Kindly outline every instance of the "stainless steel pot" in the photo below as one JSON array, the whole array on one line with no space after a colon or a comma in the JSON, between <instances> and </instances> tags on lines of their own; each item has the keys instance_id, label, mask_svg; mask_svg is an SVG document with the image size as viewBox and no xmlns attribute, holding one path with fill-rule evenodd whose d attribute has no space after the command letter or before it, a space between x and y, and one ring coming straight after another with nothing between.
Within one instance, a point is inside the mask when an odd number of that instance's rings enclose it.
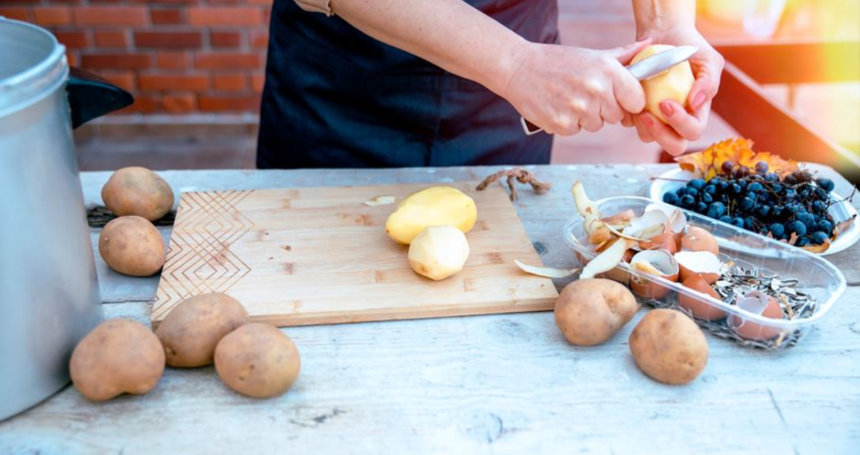
<instances>
[{"instance_id":1,"label":"stainless steel pot","mask_svg":"<svg viewBox=\"0 0 860 455\"><path fill-rule=\"evenodd\" d=\"M68 360L75 345L102 317L93 256L72 136L72 128L107 112L131 104L133 98L128 93L83 73L71 78L64 47L47 31L33 25L0 18L0 194L2 198L2 221L0 225L0 420L33 406L69 383Z\"/></svg>"}]
</instances>

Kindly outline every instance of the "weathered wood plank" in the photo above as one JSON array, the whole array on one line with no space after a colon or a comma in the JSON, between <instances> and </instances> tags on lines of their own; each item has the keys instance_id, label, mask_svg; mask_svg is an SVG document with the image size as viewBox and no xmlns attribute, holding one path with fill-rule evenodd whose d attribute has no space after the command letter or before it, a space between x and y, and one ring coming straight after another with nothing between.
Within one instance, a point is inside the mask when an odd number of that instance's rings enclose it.
<instances>
[{"instance_id":1,"label":"weathered wood plank","mask_svg":"<svg viewBox=\"0 0 860 455\"><path fill-rule=\"evenodd\" d=\"M71 387L24 414L0 423L0 453L76 454L81 453L212 453L216 451L266 453L569 453L717 453L762 454L807 453L854 454L860 445L860 313L854 304L860 299L860 288L853 287L798 347L778 353L749 350L707 335L711 351L709 365L701 378L687 387L665 387L646 378L635 368L626 341L635 320L605 345L579 349L566 343L554 324L551 312L293 328L285 329L302 352L303 370L295 389L283 397L263 401L247 399L224 388L211 368L167 371L159 386L146 397L123 397L105 404L89 404ZM593 197L646 193L651 177L669 169L664 166L573 166L537 168L538 175L557 185L550 194L538 197L522 190L518 207L527 231L548 265L569 266L574 262L560 235L561 227L573 213L568 188L576 177L585 180ZM176 190L417 182L477 179L497 168L382 171L164 172ZM98 260L103 299L107 316L147 321L157 280L123 277L109 270ZM856 246L831 258L855 284L860 280ZM97 194L108 173L83 175L88 203L100 202ZM837 177L837 192L849 194L850 186Z\"/></svg>"}]
</instances>

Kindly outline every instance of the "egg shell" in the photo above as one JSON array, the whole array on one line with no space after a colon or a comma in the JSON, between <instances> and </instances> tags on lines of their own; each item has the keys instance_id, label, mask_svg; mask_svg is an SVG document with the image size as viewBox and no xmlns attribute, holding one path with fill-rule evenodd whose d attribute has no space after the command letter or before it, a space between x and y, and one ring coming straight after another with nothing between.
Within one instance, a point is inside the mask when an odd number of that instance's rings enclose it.
<instances>
[{"instance_id":1,"label":"egg shell","mask_svg":"<svg viewBox=\"0 0 860 455\"><path fill-rule=\"evenodd\" d=\"M642 274L659 276L671 282L677 282L679 273L677 263L670 252L662 250L646 250L635 255L631 261L631 268ZM631 274L629 284L632 291L643 298L663 299L671 292L670 288L657 282ZM655 264L661 264L655 268Z\"/></svg>"},{"instance_id":2,"label":"egg shell","mask_svg":"<svg viewBox=\"0 0 860 455\"><path fill-rule=\"evenodd\" d=\"M709 284L713 284L719 279L721 262L713 253L704 251L698 252L682 251L675 254L675 257L678 262L680 269L680 280L683 282L693 275L699 275Z\"/></svg>"},{"instance_id":3,"label":"egg shell","mask_svg":"<svg viewBox=\"0 0 860 455\"><path fill-rule=\"evenodd\" d=\"M707 251L717 255L719 254L719 249L717 239L709 232L702 228L694 226L690 226L686 235L682 236L681 245L682 249L696 252L701 251Z\"/></svg>"},{"instance_id":4,"label":"egg shell","mask_svg":"<svg viewBox=\"0 0 860 455\"><path fill-rule=\"evenodd\" d=\"M688 310L692 313L695 318L708 321L715 321L723 319L727 316L727 312L719 308L713 306L702 298L679 292L678 297L679 306ZM720 296L702 276L693 274L682 281L682 285L689 289L709 296L720 301Z\"/></svg>"},{"instance_id":5,"label":"egg shell","mask_svg":"<svg viewBox=\"0 0 860 455\"><path fill-rule=\"evenodd\" d=\"M647 247L645 247L644 242L640 242L640 244L647 249L660 249L668 251L671 255L678 251L674 233L666 231L668 232L663 233L652 238Z\"/></svg>"},{"instance_id":6,"label":"egg shell","mask_svg":"<svg viewBox=\"0 0 860 455\"><path fill-rule=\"evenodd\" d=\"M780 334L781 329L746 320L743 316L732 314L729 318L728 323L729 327L740 337L748 340L757 341L762 341L774 339ZM762 312L761 316L772 319L783 320L783 312L777 300L771 296L765 296L769 299L767 305Z\"/></svg>"}]
</instances>

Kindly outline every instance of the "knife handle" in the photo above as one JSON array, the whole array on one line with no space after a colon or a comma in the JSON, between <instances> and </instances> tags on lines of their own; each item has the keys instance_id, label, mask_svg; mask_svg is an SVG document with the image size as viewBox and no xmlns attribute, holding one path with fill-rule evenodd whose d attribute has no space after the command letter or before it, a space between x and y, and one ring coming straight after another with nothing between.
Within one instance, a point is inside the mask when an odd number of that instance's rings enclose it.
<instances>
[{"instance_id":1,"label":"knife handle","mask_svg":"<svg viewBox=\"0 0 860 455\"><path fill-rule=\"evenodd\" d=\"M544 131L540 127L530 122L521 116L520 118L523 129L526 135L533 135L539 132Z\"/></svg>"}]
</instances>

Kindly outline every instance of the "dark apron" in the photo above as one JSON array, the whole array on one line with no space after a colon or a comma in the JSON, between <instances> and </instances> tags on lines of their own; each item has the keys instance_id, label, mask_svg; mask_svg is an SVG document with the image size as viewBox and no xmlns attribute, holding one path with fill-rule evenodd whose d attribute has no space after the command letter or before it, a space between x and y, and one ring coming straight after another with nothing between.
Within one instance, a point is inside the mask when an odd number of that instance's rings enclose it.
<instances>
[{"instance_id":1,"label":"dark apron","mask_svg":"<svg viewBox=\"0 0 860 455\"><path fill-rule=\"evenodd\" d=\"M478 84L449 73L424 60L373 39L339 18L303 11L291 0L276 0L273 6L269 47L258 144L257 167L263 168L396 167L496 164L542 164L549 163L552 137L544 133L526 137L519 123L519 115L509 103ZM530 41L557 44L557 0L468 0L470 4Z\"/></svg>"}]
</instances>

